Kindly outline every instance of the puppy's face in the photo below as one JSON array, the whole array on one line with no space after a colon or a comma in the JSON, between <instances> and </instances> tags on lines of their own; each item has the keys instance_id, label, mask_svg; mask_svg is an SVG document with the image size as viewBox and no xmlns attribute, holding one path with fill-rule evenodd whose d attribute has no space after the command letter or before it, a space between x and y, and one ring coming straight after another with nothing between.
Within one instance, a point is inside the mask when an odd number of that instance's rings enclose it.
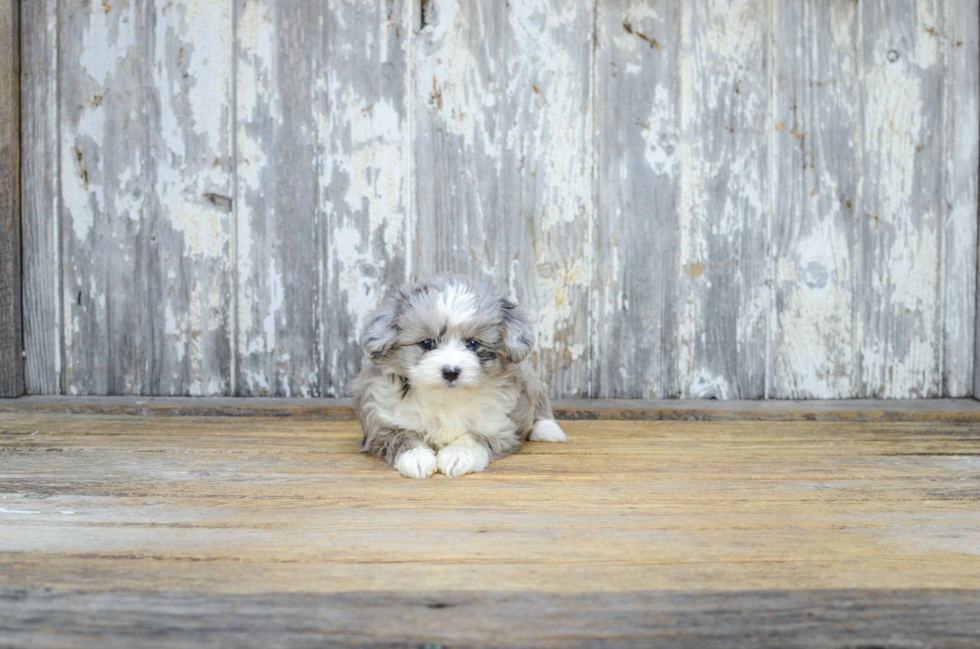
<instances>
[{"instance_id":1,"label":"puppy's face","mask_svg":"<svg viewBox=\"0 0 980 649\"><path fill-rule=\"evenodd\" d=\"M511 365L524 359L531 352L531 333L523 312L489 285L475 283L463 277L442 275L403 290L372 315L361 337L361 346L373 362L389 373L405 377L414 388L451 390L481 387L491 382Z\"/></svg>"}]
</instances>

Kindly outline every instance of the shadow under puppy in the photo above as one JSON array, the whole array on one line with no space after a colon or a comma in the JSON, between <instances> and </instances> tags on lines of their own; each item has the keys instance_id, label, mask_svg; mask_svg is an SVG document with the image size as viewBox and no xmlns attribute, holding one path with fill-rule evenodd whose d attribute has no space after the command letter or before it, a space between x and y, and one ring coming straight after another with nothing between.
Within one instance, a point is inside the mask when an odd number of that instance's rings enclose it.
<instances>
[{"instance_id":1,"label":"shadow under puppy","mask_svg":"<svg viewBox=\"0 0 980 649\"><path fill-rule=\"evenodd\" d=\"M353 386L354 401L364 432L361 451L378 456L406 477L427 478L437 471L451 477L484 470L491 461L518 451L525 440L563 442L567 437L554 420L547 391L529 363L532 336L524 311L499 293L491 284L479 283L462 276L444 274L401 290L371 316L359 341L372 363L366 364Z\"/></svg>"}]
</instances>

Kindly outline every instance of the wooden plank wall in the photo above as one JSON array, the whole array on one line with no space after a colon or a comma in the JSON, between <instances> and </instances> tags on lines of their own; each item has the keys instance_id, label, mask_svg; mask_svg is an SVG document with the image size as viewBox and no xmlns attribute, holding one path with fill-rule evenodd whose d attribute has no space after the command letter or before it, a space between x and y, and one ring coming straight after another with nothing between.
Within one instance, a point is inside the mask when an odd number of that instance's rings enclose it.
<instances>
[{"instance_id":1,"label":"wooden plank wall","mask_svg":"<svg viewBox=\"0 0 980 649\"><path fill-rule=\"evenodd\" d=\"M22 349L23 345L21 305L20 157L20 132L19 79L20 75L19 2L15 0L0 0L0 397L18 396L24 392Z\"/></svg>"},{"instance_id":2,"label":"wooden plank wall","mask_svg":"<svg viewBox=\"0 0 980 649\"><path fill-rule=\"evenodd\" d=\"M24 304L27 388L30 393L342 396L361 363L357 329L387 291L413 278L448 269L494 280L536 314L538 348L533 360L555 396L671 398L833 398L966 396L974 391L977 328L978 18L976 0L802 0L592 1L358 0L199 0L59 3L43 0L25 4L24 43Z\"/></svg>"}]
</instances>

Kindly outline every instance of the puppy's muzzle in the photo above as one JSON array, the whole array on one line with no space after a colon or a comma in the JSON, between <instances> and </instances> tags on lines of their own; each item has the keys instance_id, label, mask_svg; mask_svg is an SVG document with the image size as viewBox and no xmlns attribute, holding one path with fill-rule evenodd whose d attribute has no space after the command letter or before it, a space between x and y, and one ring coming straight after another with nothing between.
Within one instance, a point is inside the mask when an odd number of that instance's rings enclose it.
<instances>
[{"instance_id":1,"label":"puppy's muzzle","mask_svg":"<svg viewBox=\"0 0 980 649\"><path fill-rule=\"evenodd\" d=\"M460 375L461 371L458 367L448 366L444 366L442 369L442 375L444 379L448 382L453 383Z\"/></svg>"}]
</instances>

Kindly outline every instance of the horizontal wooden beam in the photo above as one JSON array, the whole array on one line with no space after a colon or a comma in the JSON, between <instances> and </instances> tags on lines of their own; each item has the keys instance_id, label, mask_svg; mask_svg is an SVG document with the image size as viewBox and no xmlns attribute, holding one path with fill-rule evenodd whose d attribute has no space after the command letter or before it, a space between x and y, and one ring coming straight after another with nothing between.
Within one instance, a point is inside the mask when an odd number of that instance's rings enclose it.
<instances>
[{"instance_id":1,"label":"horizontal wooden beam","mask_svg":"<svg viewBox=\"0 0 980 649\"><path fill-rule=\"evenodd\" d=\"M42 637L54 644L95 647L108 638L118 638L122 644L159 643L162 638L174 645L221 644L269 647L287 638L290 644L315 646L321 643L354 646L461 646L461 636L473 646L605 646L712 647L809 645L816 641L832 646L967 646L962 640L980 634L980 591L847 589L831 590L751 590L731 592L642 592L566 594L511 592L482 592L309 594L305 593L232 595L172 594L106 590L85 592L0 588L0 599L10 620L17 620L6 637L16 646ZM459 625L445 623L453 616L466 615L465 637ZM126 619L125 631L120 629L120 619Z\"/></svg>"},{"instance_id":2,"label":"horizontal wooden beam","mask_svg":"<svg viewBox=\"0 0 980 649\"><path fill-rule=\"evenodd\" d=\"M911 421L980 422L980 402L972 399L884 400L841 400L761 401L560 399L553 402L556 418L564 420L638 420L772 421ZM0 412L35 412L150 416L256 416L343 420L356 418L351 399L258 398L122 397L78 397L32 396L0 402Z\"/></svg>"}]
</instances>

